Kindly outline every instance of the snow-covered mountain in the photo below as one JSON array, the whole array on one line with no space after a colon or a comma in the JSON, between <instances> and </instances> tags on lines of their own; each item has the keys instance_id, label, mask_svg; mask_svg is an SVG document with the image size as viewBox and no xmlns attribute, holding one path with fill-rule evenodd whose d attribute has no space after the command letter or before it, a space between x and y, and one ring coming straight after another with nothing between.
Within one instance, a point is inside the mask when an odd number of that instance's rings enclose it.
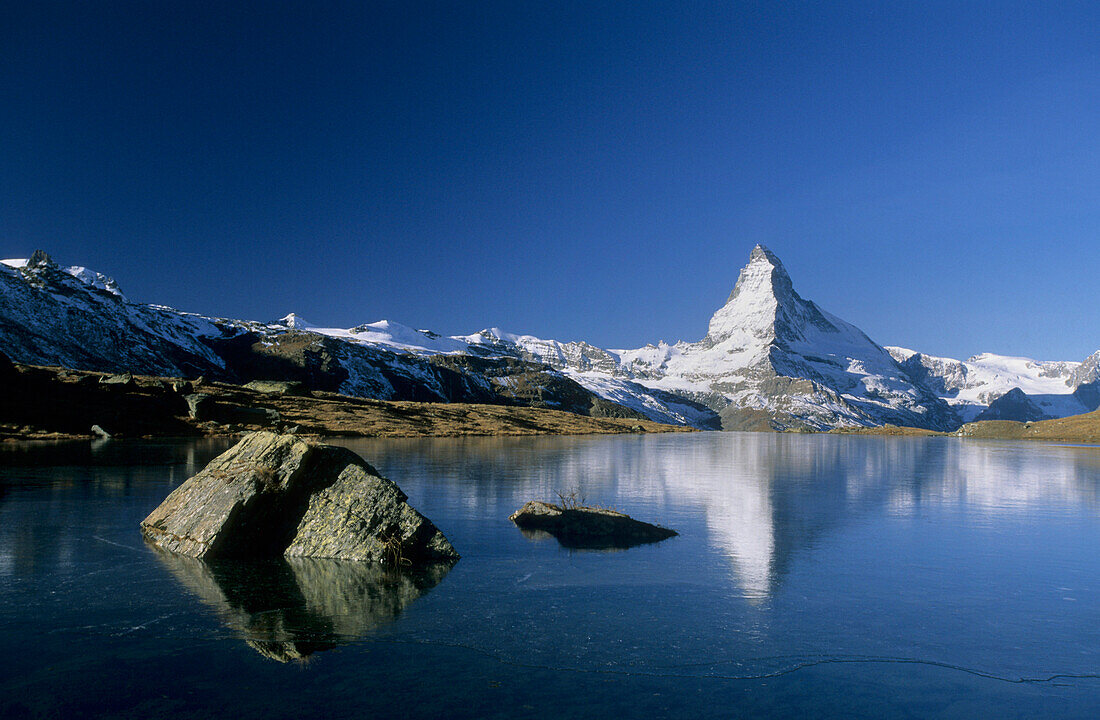
<instances>
[{"instance_id":1,"label":"snow-covered mountain","mask_svg":"<svg viewBox=\"0 0 1100 720\"><path fill-rule=\"evenodd\" d=\"M696 342L658 343L635 349L603 349L585 342L562 342L490 328L470 335L447 336L385 320L347 328L318 327L293 313L270 323L198 316L165 307L129 302L112 278L82 267L61 268L43 253L0 264L0 348L17 362L175 376L205 375L232 381L281 378L300 379L314 388L370 398L525 404L590 414L638 417L705 428L748 429L826 428L890 423L939 429L953 429L1017 386L1026 396L1006 399L1002 412L1033 404L1051 416L1086 406L1091 391L1100 405L1100 352L1085 363L1006 363L1012 359L980 356L965 363L877 345L860 330L799 296L778 257L757 245L725 304L712 317L705 337Z\"/></svg>"},{"instance_id":2,"label":"snow-covered mountain","mask_svg":"<svg viewBox=\"0 0 1100 720\"><path fill-rule=\"evenodd\" d=\"M631 350L604 350L582 342L564 343L489 330L474 336L455 338L492 352L506 352L548 363L603 397L620 396L641 387L696 401L718 413L725 429L780 429L803 427L818 429L890 423L944 429L959 424L953 413L937 396L912 381L885 349L877 345L861 331L799 296L780 260L762 245L755 247L728 300L711 318L707 335L698 342L661 343Z\"/></svg>"},{"instance_id":3,"label":"snow-covered mountain","mask_svg":"<svg viewBox=\"0 0 1100 720\"><path fill-rule=\"evenodd\" d=\"M162 307L129 303L114 281L99 273L80 267L62 269L40 250L26 260L7 260L0 262L0 349L16 362L105 370L134 370L158 375L185 376L224 368L224 360L199 338L220 335L219 329L208 319Z\"/></svg>"},{"instance_id":4,"label":"snow-covered mountain","mask_svg":"<svg viewBox=\"0 0 1100 720\"><path fill-rule=\"evenodd\" d=\"M727 302L712 316L706 336L698 342L653 346L619 353L626 371L646 378L644 384L697 398L719 411L725 427L760 427L763 421L776 428L797 427L823 428L891 423L941 429L955 425L954 415L933 393L913 382L888 353L858 329L799 296L779 258L762 246L756 245Z\"/></svg>"},{"instance_id":5,"label":"snow-covered mountain","mask_svg":"<svg viewBox=\"0 0 1100 720\"><path fill-rule=\"evenodd\" d=\"M1005 356L987 353L976 355L964 361L928 355L900 347L886 348L913 379L929 388L954 409L962 421L968 422L980 419L1011 419L1019 421L1064 417L1094 410L1100 402L1100 397L1095 397L1095 385L1099 379L1100 352L1094 354L1084 362L1060 361L1037 361L1029 358ZM991 406L1003 398L998 408ZM1023 405L1025 400L1034 408Z\"/></svg>"}]
</instances>

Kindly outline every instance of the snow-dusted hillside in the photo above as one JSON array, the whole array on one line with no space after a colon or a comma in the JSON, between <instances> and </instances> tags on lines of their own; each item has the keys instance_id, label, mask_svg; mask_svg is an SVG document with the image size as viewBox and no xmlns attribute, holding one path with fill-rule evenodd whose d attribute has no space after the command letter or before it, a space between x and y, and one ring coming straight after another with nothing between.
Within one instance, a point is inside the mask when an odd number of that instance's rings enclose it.
<instances>
[{"instance_id":1,"label":"snow-dusted hillside","mask_svg":"<svg viewBox=\"0 0 1100 720\"><path fill-rule=\"evenodd\" d=\"M495 346L481 338L449 338L384 320L348 329L316 327L292 313L279 321L268 323L199 316L160 306L129 302L112 279L82 267L62 268L40 251L30 258L0 261L0 349L16 362L118 372L194 377L200 375L231 381L279 378L299 379L316 389L331 390L362 397L427 401L501 403L560 409L584 414L651 418L661 422L717 428L717 415L702 405L618 378L578 383L569 373L550 367L510 345Z\"/></svg>"},{"instance_id":2,"label":"snow-dusted hillside","mask_svg":"<svg viewBox=\"0 0 1100 720\"><path fill-rule=\"evenodd\" d=\"M915 379L930 388L956 411L965 423L979 418L993 402L1015 389L1021 391L1047 418L1064 417L1094 410L1078 388L1097 379L1088 374L1087 363L1067 361L1037 361L1029 358L1005 356L987 353L976 355L964 361L928 355L900 347L888 347L888 351Z\"/></svg>"},{"instance_id":3,"label":"snow-dusted hillside","mask_svg":"<svg viewBox=\"0 0 1100 720\"><path fill-rule=\"evenodd\" d=\"M167 375L192 375L224 366L223 361L199 337L221 335L220 329L208 319L161 307L128 303L113 279L81 267L60 268L45 253L37 252L27 260L7 260L0 262L0 348L13 359L26 363L109 370L134 368L150 374Z\"/></svg>"}]
</instances>

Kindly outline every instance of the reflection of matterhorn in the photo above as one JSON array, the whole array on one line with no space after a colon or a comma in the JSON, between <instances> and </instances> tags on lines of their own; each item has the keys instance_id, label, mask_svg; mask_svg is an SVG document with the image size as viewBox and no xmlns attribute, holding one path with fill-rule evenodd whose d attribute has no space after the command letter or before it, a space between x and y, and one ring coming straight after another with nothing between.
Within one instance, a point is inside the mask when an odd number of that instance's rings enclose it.
<instances>
[{"instance_id":1,"label":"reflection of matterhorn","mask_svg":"<svg viewBox=\"0 0 1100 720\"><path fill-rule=\"evenodd\" d=\"M754 602L770 597L800 554L813 546L821 536L839 533L865 513L903 517L943 505L976 517L1034 513L1038 508L1100 506L1100 459L1072 448L1050 450L1061 457L996 443L963 443L936 438L884 444L860 438L753 433L726 433L695 437L689 454L653 450L653 454L638 461L654 481L644 490L655 497L673 495L700 506L712 546L729 558L732 579L743 597Z\"/></svg>"},{"instance_id":2,"label":"reflection of matterhorn","mask_svg":"<svg viewBox=\"0 0 1100 720\"><path fill-rule=\"evenodd\" d=\"M210 562L157 550L156 555L183 585L218 612L223 622L241 635L248 645L264 656L283 662L302 659L314 653L348 643L397 618L405 607L437 585L451 568L449 564L438 564L416 571L391 570L374 563L311 558L281 558L259 561L229 560Z\"/></svg>"}]
</instances>

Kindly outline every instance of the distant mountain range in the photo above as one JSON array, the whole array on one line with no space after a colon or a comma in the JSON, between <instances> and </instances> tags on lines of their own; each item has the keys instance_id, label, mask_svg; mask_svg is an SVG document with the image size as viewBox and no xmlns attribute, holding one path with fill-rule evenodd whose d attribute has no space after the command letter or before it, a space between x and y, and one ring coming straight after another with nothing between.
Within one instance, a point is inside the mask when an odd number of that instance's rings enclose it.
<instances>
[{"instance_id":1,"label":"distant mountain range","mask_svg":"<svg viewBox=\"0 0 1100 720\"><path fill-rule=\"evenodd\" d=\"M467 336L445 336L383 320L346 329L318 327L293 314L271 323L201 316L162 306L129 302L112 278L80 266L62 268L40 250L26 260L4 260L0 266L0 349L16 362L94 370L185 377L204 375L218 380L294 379L313 388L378 399L492 403L554 408L594 416L633 417L710 429L817 429L894 424L948 431L974 419L1034 420L1078 414L1100 407L1100 351L1081 362L1044 362L985 354L961 361L876 344L860 330L799 296L778 257L758 244L725 303L711 318L707 335L697 342L660 343L631 350L602 349L584 342L561 342L489 329Z\"/></svg>"}]
</instances>

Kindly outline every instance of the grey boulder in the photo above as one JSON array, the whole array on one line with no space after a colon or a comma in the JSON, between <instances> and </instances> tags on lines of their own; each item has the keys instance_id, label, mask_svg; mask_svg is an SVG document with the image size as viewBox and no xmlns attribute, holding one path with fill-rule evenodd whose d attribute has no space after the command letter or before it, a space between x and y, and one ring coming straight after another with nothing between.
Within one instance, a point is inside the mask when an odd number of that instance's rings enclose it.
<instances>
[{"instance_id":1,"label":"grey boulder","mask_svg":"<svg viewBox=\"0 0 1100 720\"><path fill-rule=\"evenodd\" d=\"M295 381L256 380L246 383L243 387L250 390L264 394L270 394L291 396L310 397L311 393L308 388L303 382Z\"/></svg>"},{"instance_id":2,"label":"grey boulder","mask_svg":"<svg viewBox=\"0 0 1100 720\"><path fill-rule=\"evenodd\" d=\"M238 557L315 557L370 561L403 566L458 559L458 555L451 543L430 521L406 503L406 493L349 450L264 431L248 435L175 490L140 525L148 541L165 550L199 558Z\"/></svg>"}]
</instances>

